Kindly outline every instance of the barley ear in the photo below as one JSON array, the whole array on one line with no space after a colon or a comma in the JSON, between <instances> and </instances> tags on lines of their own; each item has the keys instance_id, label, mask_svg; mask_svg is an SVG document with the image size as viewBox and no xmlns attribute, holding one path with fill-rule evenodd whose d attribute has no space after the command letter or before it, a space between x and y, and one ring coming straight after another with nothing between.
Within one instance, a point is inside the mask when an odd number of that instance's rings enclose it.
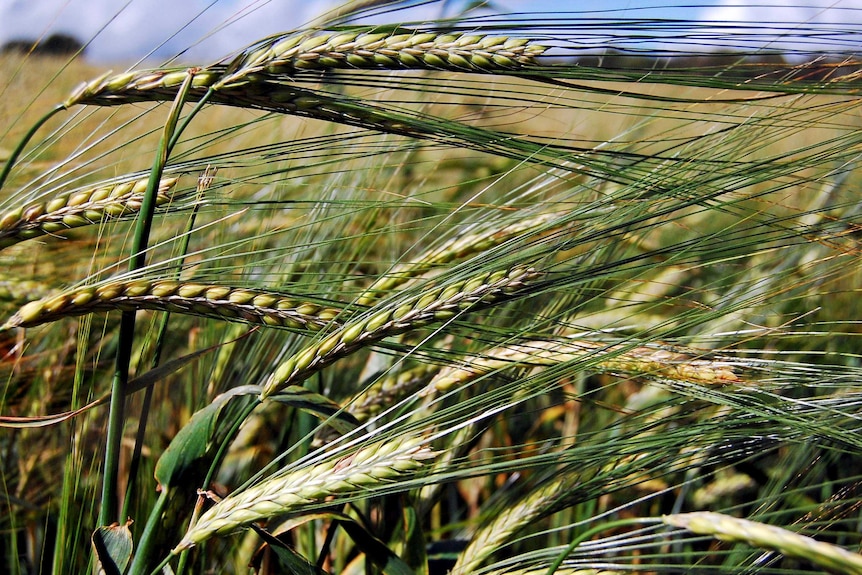
<instances>
[{"instance_id":1,"label":"barley ear","mask_svg":"<svg viewBox=\"0 0 862 575\"><path fill-rule=\"evenodd\" d=\"M319 505L332 496L366 495L377 487L385 487L393 482L411 477L422 471L423 461L436 456L421 438L404 436L367 446L341 459L328 461L275 476L239 493L226 497L202 514L172 553L177 553L202 542L215 535L232 532L253 522Z\"/></svg>"},{"instance_id":2,"label":"barley ear","mask_svg":"<svg viewBox=\"0 0 862 575\"><path fill-rule=\"evenodd\" d=\"M140 210L147 184L147 179L141 179L95 187L78 191L49 200L0 213L0 249L28 239L48 234L56 234L65 230L108 221L136 213ZM173 191L178 181L177 177L168 177L160 180L156 193L155 202L157 206L164 206L178 197Z\"/></svg>"},{"instance_id":3,"label":"barley ear","mask_svg":"<svg viewBox=\"0 0 862 575\"><path fill-rule=\"evenodd\" d=\"M468 575L477 571L486 559L509 542L516 533L545 515L562 499L566 497L578 480L578 476L564 475L529 493L519 501L510 504L486 524L481 525L471 539L467 546L459 555L456 563L449 575Z\"/></svg>"},{"instance_id":4,"label":"barley ear","mask_svg":"<svg viewBox=\"0 0 862 575\"><path fill-rule=\"evenodd\" d=\"M662 521L666 524L686 529L697 534L713 536L721 540L733 542L744 542L752 546L776 551L786 556L807 560L832 573L847 575L862 575L862 555L851 552L841 547L816 540L783 528L712 512L695 512L663 516Z\"/></svg>"},{"instance_id":5,"label":"barley ear","mask_svg":"<svg viewBox=\"0 0 862 575\"><path fill-rule=\"evenodd\" d=\"M279 294L226 286L164 280L141 280L107 282L98 285L80 287L25 304L1 327L0 331L18 327L31 327L65 318L101 311L145 309L180 313L262 325L312 331L318 331L333 323L340 310L302 301Z\"/></svg>"},{"instance_id":6,"label":"barley ear","mask_svg":"<svg viewBox=\"0 0 862 575\"><path fill-rule=\"evenodd\" d=\"M264 385L261 395L261 401L289 384L297 384L325 366L362 348L388 337L456 317L460 313L482 305L488 305L505 300L515 295L540 274L533 268L518 266L491 273L485 272L461 281L434 289L403 302L397 302L369 316L362 317L345 325L322 340L303 349L283 363L272 373Z\"/></svg>"}]
</instances>

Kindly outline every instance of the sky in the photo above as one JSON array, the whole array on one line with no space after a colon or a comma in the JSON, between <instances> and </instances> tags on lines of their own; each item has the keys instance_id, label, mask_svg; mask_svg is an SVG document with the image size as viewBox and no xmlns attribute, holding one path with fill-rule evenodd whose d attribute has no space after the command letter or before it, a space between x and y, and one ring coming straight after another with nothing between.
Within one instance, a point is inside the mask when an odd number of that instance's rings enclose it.
<instances>
[{"instance_id":1,"label":"sky","mask_svg":"<svg viewBox=\"0 0 862 575\"><path fill-rule=\"evenodd\" d=\"M344 0L0 0L0 44L17 39L32 39L58 32L71 34L83 40L93 39L87 50L87 57L94 62L134 62L151 54L151 60L163 60L182 52L182 61L204 64L220 59L263 37L299 27ZM862 24L862 0L603 0L599 3L588 0L494 0L507 11L547 11L612 10L613 17L662 18L681 18L716 23L708 44L719 45L724 34L737 30L746 23L781 22L804 25L834 23ZM420 7L410 14L411 18L439 17L441 9L459 4L456 0ZM829 38L797 38L793 41L815 47L829 46ZM780 41L764 37L763 41L780 47Z\"/></svg>"}]
</instances>

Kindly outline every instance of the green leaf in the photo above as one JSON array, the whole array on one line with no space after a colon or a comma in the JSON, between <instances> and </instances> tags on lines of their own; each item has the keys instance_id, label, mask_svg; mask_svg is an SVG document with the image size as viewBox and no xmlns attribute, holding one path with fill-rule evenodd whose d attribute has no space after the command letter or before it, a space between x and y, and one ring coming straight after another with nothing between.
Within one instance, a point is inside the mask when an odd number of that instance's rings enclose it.
<instances>
[{"instance_id":1,"label":"green leaf","mask_svg":"<svg viewBox=\"0 0 862 575\"><path fill-rule=\"evenodd\" d=\"M418 575L426 575L428 571L426 541L419 517L413 505L404 505L402 509L402 516L398 529L401 539L395 549L399 555L414 571Z\"/></svg>"},{"instance_id":2,"label":"green leaf","mask_svg":"<svg viewBox=\"0 0 862 575\"><path fill-rule=\"evenodd\" d=\"M133 548L132 536L129 527L130 522L123 525L114 524L110 526L99 527L92 535L91 541L95 556L97 573L108 575L122 575L129 564Z\"/></svg>"},{"instance_id":3,"label":"green leaf","mask_svg":"<svg viewBox=\"0 0 862 575\"><path fill-rule=\"evenodd\" d=\"M385 575L416 575L416 573L384 543L375 537L363 527L355 522L342 522L341 526L359 548L380 570Z\"/></svg>"},{"instance_id":4,"label":"green leaf","mask_svg":"<svg viewBox=\"0 0 862 575\"><path fill-rule=\"evenodd\" d=\"M257 526L253 526L254 530L264 541L266 546L257 553L254 561L255 565L255 572L259 573L259 565L264 549L269 547L280 568L277 572L282 573L288 573L294 575L325 575L327 572L317 567L297 552L290 546L264 529Z\"/></svg>"},{"instance_id":5,"label":"green leaf","mask_svg":"<svg viewBox=\"0 0 862 575\"><path fill-rule=\"evenodd\" d=\"M359 421L352 415L344 411L338 404L327 398L300 386L289 386L277 394L268 398L307 412L319 418L332 427L341 434L348 433L360 425Z\"/></svg>"},{"instance_id":6,"label":"green leaf","mask_svg":"<svg viewBox=\"0 0 862 575\"><path fill-rule=\"evenodd\" d=\"M154 475L161 487L165 488L184 483L183 479L188 472L200 473L208 468L208 463L218 449L220 437L229 429L230 425L219 425L224 419L228 419L240 407L236 401L227 415L222 414L233 398L241 396L253 396L260 392L257 386L240 386L218 396L208 405L194 414L190 421L179 431L157 462ZM247 401L252 401L252 397L247 397Z\"/></svg>"}]
</instances>

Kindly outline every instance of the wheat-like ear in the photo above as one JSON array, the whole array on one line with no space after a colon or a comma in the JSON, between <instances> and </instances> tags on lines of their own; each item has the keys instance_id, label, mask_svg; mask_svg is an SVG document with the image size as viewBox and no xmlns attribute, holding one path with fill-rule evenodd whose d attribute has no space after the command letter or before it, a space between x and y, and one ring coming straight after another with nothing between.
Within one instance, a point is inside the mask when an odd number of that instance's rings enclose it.
<instances>
[{"instance_id":1,"label":"wheat-like ear","mask_svg":"<svg viewBox=\"0 0 862 575\"><path fill-rule=\"evenodd\" d=\"M56 234L68 229L99 223L136 213L140 210L148 180L142 179L86 189L50 200L21 207L0 214L0 248L9 246L24 240L48 234ZM179 179L175 177L161 179L156 192L155 200L156 206L163 206L180 196L172 192Z\"/></svg>"},{"instance_id":2,"label":"wheat-like ear","mask_svg":"<svg viewBox=\"0 0 862 575\"><path fill-rule=\"evenodd\" d=\"M446 391L456 386L497 370L512 366L545 366L581 360L590 360L590 368L675 380L722 384L739 382L740 378L734 373L732 364L726 361L696 358L700 354L694 350L670 350L652 346L627 347L623 345L610 345L571 336L560 340L541 340L503 346L461 360L456 364L443 368L429 383L422 395Z\"/></svg>"},{"instance_id":3,"label":"wheat-like ear","mask_svg":"<svg viewBox=\"0 0 862 575\"><path fill-rule=\"evenodd\" d=\"M469 72L496 72L519 69L536 64L535 58L543 53L547 48L531 43L529 39L486 35L446 34L405 29L382 33L370 29L363 31L327 32L302 32L274 38L246 52L231 64L231 70L216 85L217 89L246 81L251 74L293 75L308 70L328 70L341 68L414 69L427 69Z\"/></svg>"},{"instance_id":4,"label":"wheat-like ear","mask_svg":"<svg viewBox=\"0 0 862 575\"><path fill-rule=\"evenodd\" d=\"M851 552L841 547L820 541L779 527L712 512L694 512L664 516L662 520L666 524L686 529L696 534L709 535L725 541L744 542L752 546L776 551L784 555L809 561L833 573L848 575L862 575L862 555Z\"/></svg>"},{"instance_id":5,"label":"wheat-like ear","mask_svg":"<svg viewBox=\"0 0 862 575\"><path fill-rule=\"evenodd\" d=\"M419 389L424 385L439 371L440 367L432 364L422 364L410 369L384 376L346 402L346 410L359 421L367 421L400 398L405 397Z\"/></svg>"},{"instance_id":6,"label":"wheat-like ear","mask_svg":"<svg viewBox=\"0 0 862 575\"><path fill-rule=\"evenodd\" d=\"M266 480L237 494L226 497L205 512L191 528L175 549L174 553L193 546L215 535L229 533L253 522L323 504L327 498L337 495L361 494L417 474L422 470L423 461L434 457L435 453L421 439L404 435L365 447L346 457L295 470Z\"/></svg>"},{"instance_id":7,"label":"wheat-like ear","mask_svg":"<svg viewBox=\"0 0 862 575\"><path fill-rule=\"evenodd\" d=\"M570 474L566 474L534 490L520 500L509 505L476 531L466 548L460 553L449 575L468 575L473 573L495 552L510 542L513 535L545 515L562 499L569 495L569 491L578 483L578 477Z\"/></svg>"},{"instance_id":8,"label":"wheat-like ear","mask_svg":"<svg viewBox=\"0 0 862 575\"><path fill-rule=\"evenodd\" d=\"M547 49L526 39L500 36L447 34L404 30L380 34L370 28L364 31L341 32L307 31L276 37L247 49L228 66L220 64L193 70L191 94L200 94L211 88L217 92L224 91L236 96L250 85L282 80L307 70L320 71L341 68L418 69L435 69L453 72L491 72L514 71L536 65L535 59ZM167 93L175 92L190 72L184 68L133 71L114 75L108 73L79 86L63 104L67 108L77 104L107 105L145 99L147 92L159 99L168 99Z\"/></svg>"},{"instance_id":9,"label":"wheat-like ear","mask_svg":"<svg viewBox=\"0 0 862 575\"><path fill-rule=\"evenodd\" d=\"M317 331L332 323L339 314L339 310L287 297L281 294L224 286L165 280L135 280L109 282L94 286L85 286L26 304L1 327L0 331L18 327L30 327L54 321L66 317L82 315L99 311L150 309L296 329Z\"/></svg>"},{"instance_id":10,"label":"wheat-like ear","mask_svg":"<svg viewBox=\"0 0 862 575\"><path fill-rule=\"evenodd\" d=\"M320 369L361 348L388 337L422 327L432 323L454 318L458 314L483 303L488 304L509 298L524 288L527 283L541 275L532 268L518 266L493 273L482 273L466 280L431 290L420 296L401 303L390 305L371 315L348 323L322 340L300 351L278 367L265 383L261 396L263 400L287 385L299 383Z\"/></svg>"},{"instance_id":11,"label":"wheat-like ear","mask_svg":"<svg viewBox=\"0 0 862 575\"><path fill-rule=\"evenodd\" d=\"M480 253L514 238L529 233L547 232L561 228L563 225L552 227L546 225L561 216L559 213L548 213L518 221L503 227L474 224L463 230L453 239L418 256L412 261L397 265L390 271L376 280L372 284L358 299L358 304L369 305L390 290L427 271L473 254Z\"/></svg>"}]
</instances>

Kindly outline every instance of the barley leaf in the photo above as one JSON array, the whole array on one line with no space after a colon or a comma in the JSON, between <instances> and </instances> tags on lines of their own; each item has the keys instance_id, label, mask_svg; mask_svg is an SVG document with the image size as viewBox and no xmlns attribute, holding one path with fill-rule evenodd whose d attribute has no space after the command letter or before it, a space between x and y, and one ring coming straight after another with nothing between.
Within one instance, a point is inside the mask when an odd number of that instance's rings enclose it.
<instances>
[{"instance_id":1,"label":"barley leaf","mask_svg":"<svg viewBox=\"0 0 862 575\"><path fill-rule=\"evenodd\" d=\"M341 522L341 526L367 558L378 567L384 575L416 575L414 571L387 546L363 527L352 521Z\"/></svg>"},{"instance_id":2,"label":"barley leaf","mask_svg":"<svg viewBox=\"0 0 862 575\"><path fill-rule=\"evenodd\" d=\"M275 395L270 397L271 400L305 411L325 421L325 423L341 434L348 433L357 427L360 423L354 416L343 410L338 404L327 398L300 386L289 386Z\"/></svg>"},{"instance_id":3,"label":"barley leaf","mask_svg":"<svg viewBox=\"0 0 862 575\"><path fill-rule=\"evenodd\" d=\"M176 435L157 463L154 474L157 481L163 489L188 483L196 483L191 476L198 477L205 473L211 460L215 456L220 444L220 440L229 431L231 419L238 411L241 403L247 403L251 399L247 397L255 388L248 386L235 388L218 396L208 405L194 414L190 420ZM246 401L233 401L244 396Z\"/></svg>"},{"instance_id":4,"label":"barley leaf","mask_svg":"<svg viewBox=\"0 0 862 575\"><path fill-rule=\"evenodd\" d=\"M271 534L264 529L255 527L255 531L265 543L265 547L261 551L268 549L272 551L276 565L280 568L280 572L289 573L292 575L326 575L325 571L315 566L301 555L292 547L277 537ZM262 574L265 571L257 571ZM268 568L272 569L273 565Z\"/></svg>"},{"instance_id":5,"label":"barley leaf","mask_svg":"<svg viewBox=\"0 0 862 575\"><path fill-rule=\"evenodd\" d=\"M123 575L130 561L133 548L132 536L128 524L122 526L115 524L110 526L103 526L96 529L92 536L92 544L96 557L96 569L98 573L106 575Z\"/></svg>"}]
</instances>

